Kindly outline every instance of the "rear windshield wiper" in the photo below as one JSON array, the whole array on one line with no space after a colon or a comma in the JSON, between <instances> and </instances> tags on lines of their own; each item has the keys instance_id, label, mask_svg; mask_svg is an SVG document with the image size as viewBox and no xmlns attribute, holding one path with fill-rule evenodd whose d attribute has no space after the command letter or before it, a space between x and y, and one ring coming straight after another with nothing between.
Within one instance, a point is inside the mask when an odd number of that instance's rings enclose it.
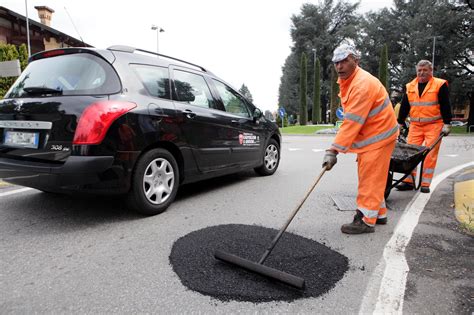
<instances>
[{"instance_id":1,"label":"rear windshield wiper","mask_svg":"<svg viewBox=\"0 0 474 315\"><path fill-rule=\"evenodd\" d=\"M58 95L62 95L62 90L45 87L37 87L32 86L28 87L24 87L23 90L27 93L31 95L53 95L51 94Z\"/></svg>"}]
</instances>

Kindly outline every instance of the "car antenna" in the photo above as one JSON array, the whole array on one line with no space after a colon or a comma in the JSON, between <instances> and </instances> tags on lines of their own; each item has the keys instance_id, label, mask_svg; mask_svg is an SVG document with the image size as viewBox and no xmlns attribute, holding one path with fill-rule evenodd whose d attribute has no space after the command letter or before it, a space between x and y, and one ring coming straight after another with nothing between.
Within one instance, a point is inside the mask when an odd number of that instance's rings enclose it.
<instances>
[{"instance_id":1,"label":"car antenna","mask_svg":"<svg viewBox=\"0 0 474 315\"><path fill-rule=\"evenodd\" d=\"M84 47L85 45L85 44L82 38L82 37L76 27L70 15L65 6L64 5L64 10L65 10L72 24L80 39L83 45Z\"/></svg>"}]
</instances>

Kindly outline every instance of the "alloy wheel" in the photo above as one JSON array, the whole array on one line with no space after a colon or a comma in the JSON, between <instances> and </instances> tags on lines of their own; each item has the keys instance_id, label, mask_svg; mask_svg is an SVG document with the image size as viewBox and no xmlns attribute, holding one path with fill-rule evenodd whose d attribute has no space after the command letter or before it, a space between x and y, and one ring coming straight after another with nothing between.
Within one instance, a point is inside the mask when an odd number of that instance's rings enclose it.
<instances>
[{"instance_id":1,"label":"alloy wheel","mask_svg":"<svg viewBox=\"0 0 474 315\"><path fill-rule=\"evenodd\" d=\"M161 204L165 202L171 195L173 188L175 184L175 176L172 165L168 160L161 158L157 158L150 162L145 171L143 179L143 190L148 201L154 204Z\"/></svg>"}]
</instances>

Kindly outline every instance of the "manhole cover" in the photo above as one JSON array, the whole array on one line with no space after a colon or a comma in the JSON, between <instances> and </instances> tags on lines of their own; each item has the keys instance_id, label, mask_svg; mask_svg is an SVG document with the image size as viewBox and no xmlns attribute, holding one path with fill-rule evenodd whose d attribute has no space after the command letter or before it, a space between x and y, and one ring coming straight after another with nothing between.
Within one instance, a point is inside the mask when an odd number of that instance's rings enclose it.
<instances>
[{"instance_id":1,"label":"manhole cover","mask_svg":"<svg viewBox=\"0 0 474 315\"><path fill-rule=\"evenodd\" d=\"M265 262L266 266L286 272L305 279L306 289L301 291L281 283L241 269L215 259L214 252L218 249L255 262L259 259L278 232L277 230L258 226L240 225L233 224L210 227L188 234L177 240L173 246L170 256L170 263L183 284L190 289L223 301L233 300L255 302L282 301L290 301L301 298L316 297L328 292L344 275L348 268L348 258L315 241L290 233L284 233L279 242Z\"/></svg>"},{"instance_id":2,"label":"manhole cover","mask_svg":"<svg viewBox=\"0 0 474 315\"><path fill-rule=\"evenodd\" d=\"M354 196L331 196L331 197L339 211L353 211L357 210L358 206L357 208L356 197Z\"/></svg>"}]
</instances>

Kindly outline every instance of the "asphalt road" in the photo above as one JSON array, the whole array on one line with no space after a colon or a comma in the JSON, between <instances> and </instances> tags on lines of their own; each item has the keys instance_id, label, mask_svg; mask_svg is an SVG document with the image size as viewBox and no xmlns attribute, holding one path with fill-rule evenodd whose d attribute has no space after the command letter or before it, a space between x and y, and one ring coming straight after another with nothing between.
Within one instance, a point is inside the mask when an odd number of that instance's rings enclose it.
<instances>
[{"instance_id":1,"label":"asphalt road","mask_svg":"<svg viewBox=\"0 0 474 315\"><path fill-rule=\"evenodd\" d=\"M257 303L219 300L187 288L172 268L169 257L175 242L186 235L206 228L228 224L251 225L279 229L320 172L323 150L331 144L332 136L284 136L282 150L282 160L278 172L269 177L259 177L251 171L182 187L176 201L165 213L151 217L142 217L128 211L120 198L102 197L70 197L44 193L34 190L25 190L15 194L11 192L19 187L0 187L0 313L216 313L320 313L343 314L374 311L383 275L384 250L407 206L417 195L413 192L392 192L387 202L389 207L389 223L385 226L377 226L374 234L351 236L341 234L339 226L352 220L353 212L337 210L330 196L355 197L357 188L355 155L339 155L339 161L335 168L326 174L289 227L287 232L315 241L348 258L349 269L330 291L321 296L296 299L290 302L276 301ZM462 287L463 293L449 295L453 312L469 310L472 300L472 283L459 281L464 275L473 274L473 266L460 264L461 272L451 279L449 270L442 280L443 284L414 273L424 269L437 270L432 266L425 268L423 260L417 259L418 251L412 250L410 242L407 259L411 267L404 296L406 312L431 313L445 313L445 308L436 304L435 296L443 296L443 292ZM443 141L435 175L473 161L474 137L451 136ZM472 258L472 238L457 232L448 234L450 238L459 239ZM413 237L414 242L429 248L428 243L418 241L419 234L437 232L420 230L418 224ZM436 202L427 205L444 209L445 213L454 212L446 203ZM444 199L451 198L447 179L448 188L443 189ZM464 297L468 299L466 306L459 306ZM439 189L430 194L435 198ZM449 226L455 228L455 222L449 222ZM422 213L420 222L427 220ZM448 224L440 219L439 225ZM444 187L445 180L438 187Z\"/></svg>"}]
</instances>

